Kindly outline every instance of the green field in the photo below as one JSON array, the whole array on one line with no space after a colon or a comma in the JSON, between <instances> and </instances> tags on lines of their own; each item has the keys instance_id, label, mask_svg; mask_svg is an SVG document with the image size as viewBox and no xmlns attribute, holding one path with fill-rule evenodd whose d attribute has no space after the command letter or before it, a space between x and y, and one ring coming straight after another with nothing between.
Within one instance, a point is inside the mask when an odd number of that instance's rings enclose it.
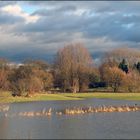
<instances>
[{"instance_id":1,"label":"green field","mask_svg":"<svg viewBox=\"0 0 140 140\"><path fill-rule=\"evenodd\" d=\"M11 92L0 92L0 103L7 103L20 102L35 101L39 101L56 100L82 100L90 98L94 98L111 99L130 100L140 100L140 93L100 93L102 92L96 93L98 92L92 93L79 93L75 94L69 93L46 94L36 94L31 97L12 97L10 93Z\"/></svg>"}]
</instances>

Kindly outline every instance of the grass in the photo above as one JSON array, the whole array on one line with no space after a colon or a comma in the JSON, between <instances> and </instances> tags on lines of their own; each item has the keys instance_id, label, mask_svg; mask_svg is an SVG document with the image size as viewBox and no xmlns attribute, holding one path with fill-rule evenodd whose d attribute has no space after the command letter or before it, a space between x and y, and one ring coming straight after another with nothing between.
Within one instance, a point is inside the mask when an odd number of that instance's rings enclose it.
<instances>
[{"instance_id":1,"label":"grass","mask_svg":"<svg viewBox=\"0 0 140 140\"><path fill-rule=\"evenodd\" d=\"M140 93L106 93L102 92L86 93L79 93L75 94L69 93L46 94L36 94L32 97L29 98L25 97L12 97L10 93L11 92L0 92L0 103L5 103L22 102L36 101L40 101L57 100L82 100L90 98L97 98L108 99L112 99L129 100L140 100Z\"/></svg>"},{"instance_id":2,"label":"grass","mask_svg":"<svg viewBox=\"0 0 140 140\"><path fill-rule=\"evenodd\" d=\"M100 92L97 92L93 93L85 93L73 94L69 95L69 97L84 98L82 99L93 98L98 98L107 99L111 99L126 100L140 100L140 93L108 93ZM67 94L64 94L64 96L67 96Z\"/></svg>"},{"instance_id":3,"label":"grass","mask_svg":"<svg viewBox=\"0 0 140 140\"><path fill-rule=\"evenodd\" d=\"M37 101L42 101L57 100L77 100L80 98L76 97L78 98L74 97L69 97L65 96L62 94L36 94L31 97L12 97L10 93L11 92L0 92L0 103L9 103L18 102L22 102Z\"/></svg>"}]
</instances>

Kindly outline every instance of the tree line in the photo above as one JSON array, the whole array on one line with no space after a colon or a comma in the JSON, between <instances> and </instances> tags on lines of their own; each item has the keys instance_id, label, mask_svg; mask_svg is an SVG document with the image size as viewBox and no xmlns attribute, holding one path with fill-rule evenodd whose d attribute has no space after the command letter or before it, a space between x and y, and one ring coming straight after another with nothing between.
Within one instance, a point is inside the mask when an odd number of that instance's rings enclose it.
<instances>
[{"instance_id":1,"label":"tree line","mask_svg":"<svg viewBox=\"0 0 140 140\"><path fill-rule=\"evenodd\" d=\"M0 59L0 90L6 90L11 91L13 96L29 96L35 93L50 91L55 90L53 89L58 89L62 92L70 92L74 93L87 91L90 88L96 88L101 87L110 89L114 92L139 92L140 90L139 83L140 85L140 51L130 48L125 48L115 49L105 54L101 59L101 63L98 67L94 65L94 60L86 48L82 43L72 43L65 46L58 51L54 59L53 65L47 62L42 60L28 60L24 61L23 65L16 67L11 67L6 59Z\"/></svg>"}]
</instances>

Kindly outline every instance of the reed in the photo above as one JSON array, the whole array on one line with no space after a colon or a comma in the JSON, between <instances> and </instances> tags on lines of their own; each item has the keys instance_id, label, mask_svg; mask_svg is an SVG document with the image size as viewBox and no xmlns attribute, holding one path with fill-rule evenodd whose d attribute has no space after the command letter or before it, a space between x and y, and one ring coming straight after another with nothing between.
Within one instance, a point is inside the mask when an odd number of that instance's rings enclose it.
<instances>
[{"instance_id":1,"label":"reed","mask_svg":"<svg viewBox=\"0 0 140 140\"><path fill-rule=\"evenodd\" d=\"M65 109L64 114L66 115L70 115L83 114L92 113L107 112L125 112L136 111L140 111L140 106L130 106L126 105L124 106L105 106L95 107L91 107L91 106L87 108L81 108Z\"/></svg>"},{"instance_id":2,"label":"reed","mask_svg":"<svg viewBox=\"0 0 140 140\"><path fill-rule=\"evenodd\" d=\"M10 106L8 105L0 105L0 112L8 112L10 108Z\"/></svg>"},{"instance_id":3,"label":"reed","mask_svg":"<svg viewBox=\"0 0 140 140\"><path fill-rule=\"evenodd\" d=\"M46 108L43 108L43 110L35 112L36 111L32 111L20 112L17 114L18 116L27 117L42 117L44 116L49 117L53 115L51 114L60 115L58 116L65 115L75 115L82 114L95 113L99 113L103 112L107 113L112 112L125 112L136 111L140 111L140 106L135 105L133 106L124 105L122 106L108 106L102 105L104 106L94 107L90 107L92 106L86 107L81 107L67 108L63 110L58 112L52 111L52 108L49 108L47 112ZM7 108L2 110L4 112L4 116L7 117L11 116L9 115L7 110L8 110ZM4 111L6 110L7 112Z\"/></svg>"}]
</instances>

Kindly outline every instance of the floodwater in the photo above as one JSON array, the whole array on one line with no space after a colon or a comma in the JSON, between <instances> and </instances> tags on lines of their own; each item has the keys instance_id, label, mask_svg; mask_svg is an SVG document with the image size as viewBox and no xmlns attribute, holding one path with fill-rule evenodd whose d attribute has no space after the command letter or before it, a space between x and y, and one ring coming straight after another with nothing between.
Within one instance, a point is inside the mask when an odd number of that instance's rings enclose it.
<instances>
[{"instance_id":1,"label":"floodwater","mask_svg":"<svg viewBox=\"0 0 140 140\"><path fill-rule=\"evenodd\" d=\"M53 115L49 117L26 117L20 116L8 117L4 117L1 112L0 117L0 139L140 139L140 112L115 112L113 113L97 113L93 114L75 115L72 116L64 115L61 116ZM86 99L88 100L70 101L46 101L36 102L16 103L10 104L10 109L7 114L16 114L20 112L27 111L39 111L44 108L48 109L51 108L56 111L60 111L66 108L79 107L84 107L106 105L132 105L136 104L140 105L140 101L131 101L104 99Z\"/></svg>"}]
</instances>

